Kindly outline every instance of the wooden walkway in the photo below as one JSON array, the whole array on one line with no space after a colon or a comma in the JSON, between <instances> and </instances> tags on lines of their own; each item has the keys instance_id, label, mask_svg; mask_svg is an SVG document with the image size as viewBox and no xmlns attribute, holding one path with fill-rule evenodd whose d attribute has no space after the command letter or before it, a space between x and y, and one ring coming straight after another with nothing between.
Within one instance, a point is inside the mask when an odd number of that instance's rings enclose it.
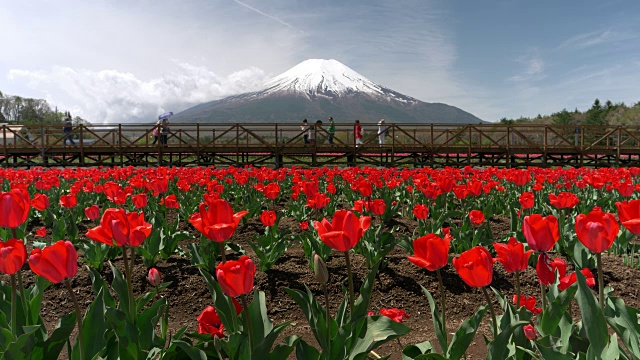
<instances>
[{"instance_id":1,"label":"wooden walkway","mask_svg":"<svg viewBox=\"0 0 640 360\"><path fill-rule=\"evenodd\" d=\"M0 136L0 166L7 167L55 166L67 167L90 166L207 166L242 166L251 164L257 166L338 166L359 165L382 166L501 166L512 167L535 166L640 166L640 127L592 127L491 124L487 125L413 124L387 124L388 130L384 146L378 143L377 124L362 123L365 132L363 145L354 145L353 124L337 124L333 145L328 143L327 124L313 129L317 142L305 145L300 124L282 123L278 124L170 124L171 131L165 144L153 143L152 124L129 124L75 127L72 132L75 145L65 145L62 129L46 127L30 128L2 124Z\"/></svg>"}]
</instances>

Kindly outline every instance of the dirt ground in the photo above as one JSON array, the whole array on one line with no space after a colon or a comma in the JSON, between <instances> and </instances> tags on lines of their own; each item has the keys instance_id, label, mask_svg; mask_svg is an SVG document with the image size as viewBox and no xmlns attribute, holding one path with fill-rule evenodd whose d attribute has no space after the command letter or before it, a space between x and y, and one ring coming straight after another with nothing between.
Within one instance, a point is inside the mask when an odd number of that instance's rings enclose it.
<instances>
[{"instance_id":1,"label":"dirt ground","mask_svg":"<svg viewBox=\"0 0 640 360\"><path fill-rule=\"evenodd\" d=\"M437 276L410 263L404 250L396 247L387 258L387 266L379 271L371 298L370 310L379 315L379 308L402 308L410 317L403 322L413 330L398 341L392 341L376 350L380 356L391 355L391 359L401 359L401 347L429 340L437 347L428 303L420 288L421 284L435 295L438 291ZM256 273L255 288L266 293L269 316L275 324L287 321L293 322L284 332L283 337L294 334L301 336L307 342L316 343L301 310L285 292L283 288L304 289L305 284L319 297L322 290L309 267L302 249L298 244L294 244L269 271ZM175 255L165 261L161 261L157 267L163 275L163 280L173 282L163 294L172 305L170 309L170 328L174 331L186 325L189 332L197 330L196 316L208 305L213 305L206 285L197 268L190 265L189 259ZM471 316L485 300L481 292L470 288L463 283L452 266L448 265L441 271L445 285L447 312L447 329L453 333L463 320ZM640 289L637 285L640 271L623 265L620 257L604 254L604 284L614 287L617 296L621 296L627 304L636 308L640 306L638 298ZM73 311L73 306L64 287L60 285L52 285L45 293L42 310L48 329L54 328L60 316ZM340 253L333 252L327 264L330 274L329 290L332 301L331 312L334 313L342 298L342 289L346 284L345 259ZM258 219L250 219L238 229L230 241L240 245L257 263L255 255L246 242L256 236L256 231L263 228ZM91 290L91 281L87 270L81 266L72 284L82 306L87 307L93 300L94 296ZM492 286L510 298L515 292L513 275L505 272L500 264L496 264ZM486 349L481 333L490 334L488 312L483 321L482 327L468 351L468 359L485 359ZM539 297L540 289L536 279L535 270L531 266L521 278L523 294ZM151 289L146 279L147 270L138 258L134 273L134 292L139 295ZM356 255L353 260L355 285L357 290L368 272L363 258ZM495 235L499 238L509 230L508 219L495 218L490 220ZM294 232L302 231L293 219L284 218L280 222L280 228L289 228ZM399 225L404 233L411 234L416 225L413 220L404 219ZM196 240L201 235L186 222L180 227L191 232ZM106 280L111 281L111 272L106 265L102 275ZM24 271L27 286L33 281L32 272ZM116 259L115 264L122 269L122 259ZM239 257L228 249L228 258ZM575 303L574 315L579 312ZM186 242L180 245L186 249Z\"/></svg>"}]
</instances>

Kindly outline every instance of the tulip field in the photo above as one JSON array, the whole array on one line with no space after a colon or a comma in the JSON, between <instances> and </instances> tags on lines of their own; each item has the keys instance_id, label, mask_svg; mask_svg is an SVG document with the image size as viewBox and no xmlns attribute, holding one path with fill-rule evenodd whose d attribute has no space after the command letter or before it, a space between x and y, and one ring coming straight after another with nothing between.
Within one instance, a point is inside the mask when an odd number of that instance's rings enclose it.
<instances>
[{"instance_id":1,"label":"tulip field","mask_svg":"<svg viewBox=\"0 0 640 360\"><path fill-rule=\"evenodd\" d=\"M0 169L0 359L328 359L640 359L640 237L640 168L538 168L516 169L488 168L254 168L238 168L156 168Z\"/></svg>"}]
</instances>

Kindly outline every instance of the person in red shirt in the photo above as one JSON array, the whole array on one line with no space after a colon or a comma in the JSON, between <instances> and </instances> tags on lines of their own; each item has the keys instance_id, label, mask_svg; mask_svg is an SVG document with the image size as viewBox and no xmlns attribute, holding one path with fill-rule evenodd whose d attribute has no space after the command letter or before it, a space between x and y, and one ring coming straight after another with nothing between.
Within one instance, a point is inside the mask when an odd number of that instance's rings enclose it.
<instances>
[{"instance_id":1,"label":"person in red shirt","mask_svg":"<svg viewBox=\"0 0 640 360\"><path fill-rule=\"evenodd\" d=\"M363 131L361 126L359 120L355 120L354 135L355 133L355 143L357 148L358 146L363 144L363 139L362 141L363 135Z\"/></svg>"}]
</instances>

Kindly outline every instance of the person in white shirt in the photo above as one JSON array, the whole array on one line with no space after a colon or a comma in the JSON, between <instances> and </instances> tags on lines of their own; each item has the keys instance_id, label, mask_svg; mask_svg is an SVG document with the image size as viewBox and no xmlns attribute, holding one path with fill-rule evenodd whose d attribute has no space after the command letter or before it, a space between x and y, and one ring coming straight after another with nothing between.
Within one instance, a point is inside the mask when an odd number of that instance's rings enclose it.
<instances>
[{"instance_id":1,"label":"person in white shirt","mask_svg":"<svg viewBox=\"0 0 640 360\"><path fill-rule=\"evenodd\" d=\"M301 128L303 135L304 142L305 144L309 144L310 142L310 136L311 130L307 120L308 119L304 119Z\"/></svg>"},{"instance_id":2,"label":"person in white shirt","mask_svg":"<svg viewBox=\"0 0 640 360\"><path fill-rule=\"evenodd\" d=\"M388 131L388 126L386 126L385 121L386 120L382 119L378 122L378 133L379 143L382 147L385 143L385 138Z\"/></svg>"}]
</instances>

